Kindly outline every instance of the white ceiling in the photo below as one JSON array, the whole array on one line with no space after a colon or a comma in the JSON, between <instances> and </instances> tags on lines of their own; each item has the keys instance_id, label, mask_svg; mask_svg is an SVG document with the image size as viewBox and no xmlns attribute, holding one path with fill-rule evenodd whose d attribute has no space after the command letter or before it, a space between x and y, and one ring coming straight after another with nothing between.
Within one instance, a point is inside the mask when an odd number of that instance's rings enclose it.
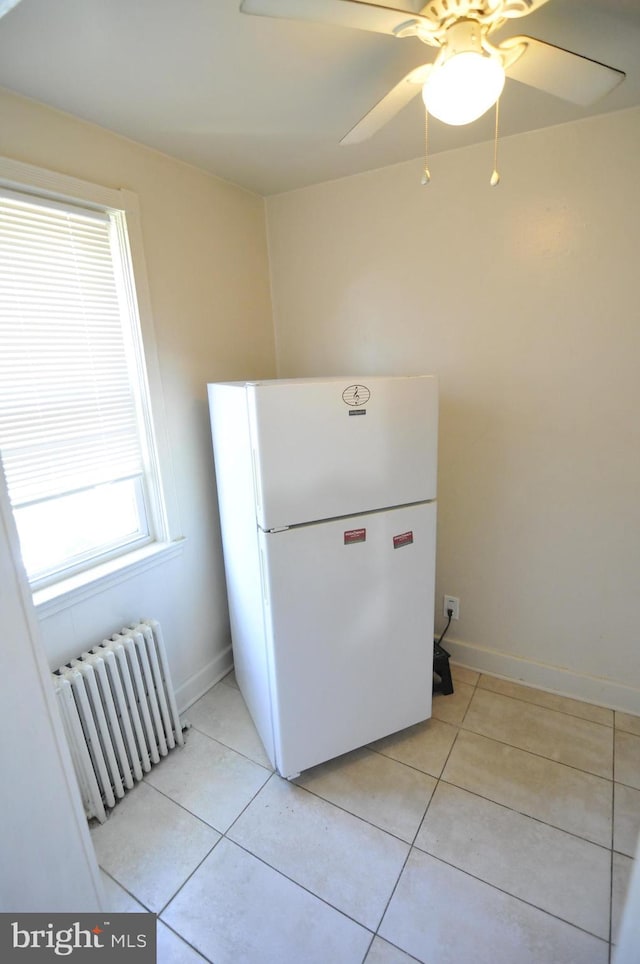
<instances>
[{"instance_id":1,"label":"white ceiling","mask_svg":"<svg viewBox=\"0 0 640 964\"><path fill-rule=\"evenodd\" d=\"M95 123L191 163L265 196L420 156L423 150L423 111L419 96L376 136L358 145L340 146L340 138L411 68L434 59L436 51L413 38L403 40L344 28L248 16L239 12L240 0L23 0L0 21L0 85ZM586 110L508 79L501 103L501 128L504 136L640 104L640 0L551 0L534 14L513 21L494 38L524 33L626 71L626 80L605 99ZM433 120L430 133L431 153L492 139L494 119L492 113L466 128L450 128ZM388 5L410 9L410 2L388 0Z\"/></svg>"}]
</instances>

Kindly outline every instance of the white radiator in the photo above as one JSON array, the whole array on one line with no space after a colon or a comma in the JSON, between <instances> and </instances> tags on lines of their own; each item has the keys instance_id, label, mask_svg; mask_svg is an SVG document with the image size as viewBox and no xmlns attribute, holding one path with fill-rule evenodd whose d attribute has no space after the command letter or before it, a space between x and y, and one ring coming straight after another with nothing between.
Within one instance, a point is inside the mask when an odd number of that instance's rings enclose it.
<instances>
[{"instance_id":1,"label":"white radiator","mask_svg":"<svg viewBox=\"0 0 640 964\"><path fill-rule=\"evenodd\" d=\"M118 799L174 746L184 743L159 622L148 620L121 631L55 671L53 678L87 818L96 817L101 823L106 820L105 807L113 807Z\"/></svg>"}]
</instances>

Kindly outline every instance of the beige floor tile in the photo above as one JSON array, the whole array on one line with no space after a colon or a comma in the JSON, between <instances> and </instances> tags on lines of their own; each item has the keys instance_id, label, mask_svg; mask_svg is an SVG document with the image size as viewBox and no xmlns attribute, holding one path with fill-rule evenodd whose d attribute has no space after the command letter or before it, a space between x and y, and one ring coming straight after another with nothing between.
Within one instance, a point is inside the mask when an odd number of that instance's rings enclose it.
<instances>
[{"instance_id":1,"label":"beige floor tile","mask_svg":"<svg viewBox=\"0 0 640 964\"><path fill-rule=\"evenodd\" d=\"M92 830L110 911L158 910L158 964L292 964L362 964L407 964L411 961L449 964L606 964L609 929L616 939L640 824L640 718L616 712L614 732L609 711L452 665L455 694L434 696L434 718L304 773L295 786L273 773L231 672L193 707L186 747L169 755L115 808L106 824ZM615 785L603 776L602 742L615 739ZM418 826L416 845L403 865ZM384 913L378 936L372 934Z\"/></svg>"},{"instance_id":2,"label":"beige floor tile","mask_svg":"<svg viewBox=\"0 0 640 964\"><path fill-rule=\"evenodd\" d=\"M240 692L233 686L220 682L209 691L188 710L188 718L194 727L223 744L241 753L260 765L272 768Z\"/></svg>"},{"instance_id":3,"label":"beige floor tile","mask_svg":"<svg viewBox=\"0 0 640 964\"><path fill-rule=\"evenodd\" d=\"M604 725L613 726L614 720L614 714L612 710L585 702L551 693L521 684L482 674L478 687L561 712Z\"/></svg>"},{"instance_id":4,"label":"beige floor tile","mask_svg":"<svg viewBox=\"0 0 640 964\"><path fill-rule=\"evenodd\" d=\"M617 783L614 786L614 850L632 857L635 855L637 845L640 834L640 791Z\"/></svg>"},{"instance_id":5,"label":"beige floor tile","mask_svg":"<svg viewBox=\"0 0 640 964\"><path fill-rule=\"evenodd\" d=\"M162 915L162 919L205 956L216 964L325 964L354 964L364 959L372 934L228 840L224 838L190 879Z\"/></svg>"},{"instance_id":6,"label":"beige floor tile","mask_svg":"<svg viewBox=\"0 0 640 964\"><path fill-rule=\"evenodd\" d=\"M270 865L365 926L375 930L401 870L408 851L407 844L308 792L274 775L229 831L229 837Z\"/></svg>"},{"instance_id":7,"label":"beige floor tile","mask_svg":"<svg viewBox=\"0 0 640 964\"><path fill-rule=\"evenodd\" d=\"M608 850L456 787L439 783L415 843L417 847L533 905L606 940L609 936L609 917L611 854Z\"/></svg>"},{"instance_id":8,"label":"beige floor tile","mask_svg":"<svg viewBox=\"0 0 640 964\"><path fill-rule=\"evenodd\" d=\"M414 964L415 958L411 957L379 937L375 937L365 960L365 964Z\"/></svg>"},{"instance_id":9,"label":"beige floor tile","mask_svg":"<svg viewBox=\"0 0 640 964\"><path fill-rule=\"evenodd\" d=\"M608 944L426 854L413 849L379 931L381 936L417 958L430 964L561 964L605 964L608 960Z\"/></svg>"},{"instance_id":10,"label":"beige floor tile","mask_svg":"<svg viewBox=\"0 0 640 964\"><path fill-rule=\"evenodd\" d=\"M171 754L145 776L144 780L217 830L224 833L271 775L271 771L255 763L193 728L187 732L184 746Z\"/></svg>"},{"instance_id":11,"label":"beige floor tile","mask_svg":"<svg viewBox=\"0 0 640 964\"><path fill-rule=\"evenodd\" d=\"M136 787L115 807L107 822L92 830L92 837L99 865L148 909L158 912L175 893L219 839L219 834L144 782Z\"/></svg>"},{"instance_id":12,"label":"beige floor tile","mask_svg":"<svg viewBox=\"0 0 640 964\"><path fill-rule=\"evenodd\" d=\"M611 916L612 924L611 937L612 943L616 943L622 919L626 896L630 880L633 863L633 859L614 852L612 871L612 903Z\"/></svg>"},{"instance_id":13,"label":"beige floor tile","mask_svg":"<svg viewBox=\"0 0 640 964\"><path fill-rule=\"evenodd\" d=\"M593 722L584 720L482 689L476 689L464 720L464 728L522 749L603 777L611 779L613 763L613 729Z\"/></svg>"},{"instance_id":14,"label":"beige floor tile","mask_svg":"<svg viewBox=\"0 0 640 964\"><path fill-rule=\"evenodd\" d=\"M615 780L640 790L640 737L623 731L616 730L615 737Z\"/></svg>"},{"instance_id":15,"label":"beige floor tile","mask_svg":"<svg viewBox=\"0 0 640 964\"><path fill-rule=\"evenodd\" d=\"M611 845L612 823L612 788L610 782L598 777L466 731L461 731L457 739L443 773L443 779L448 782L591 841L607 847Z\"/></svg>"},{"instance_id":16,"label":"beige floor tile","mask_svg":"<svg viewBox=\"0 0 640 964\"><path fill-rule=\"evenodd\" d=\"M638 716L616 711L615 714L615 725L618 729L640 736L640 716Z\"/></svg>"},{"instance_id":17,"label":"beige floor tile","mask_svg":"<svg viewBox=\"0 0 640 964\"><path fill-rule=\"evenodd\" d=\"M477 684L480 676L479 672L458 664L450 662L450 667L454 684L463 683L474 686Z\"/></svg>"},{"instance_id":18,"label":"beige floor tile","mask_svg":"<svg viewBox=\"0 0 640 964\"><path fill-rule=\"evenodd\" d=\"M157 947L156 964L203 964L205 959L161 921L157 921Z\"/></svg>"},{"instance_id":19,"label":"beige floor tile","mask_svg":"<svg viewBox=\"0 0 640 964\"><path fill-rule=\"evenodd\" d=\"M435 778L368 749L361 749L306 771L295 783L384 830L410 843L414 838L436 785Z\"/></svg>"},{"instance_id":20,"label":"beige floor tile","mask_svg":"<svg viewBox=\"0 0 640 964\"><path fill-rule=\"evenodd\" d=\"M436 777L440 776L459 730L456 726L432 718L424 722L415 725L377 741L369 747L375 751Z\"/></svg>"},{"instance_id":21,"label":"beige floor tile","mask_svg":"<svg viewBox=\"0 0 640 964\"><path fill-rule=\"evenodd\" d=\"M445 695L433 693L432 714L434 718L453 724L459 724L463 720L475 690L474 686L464 683L455 685L453 694Z\"/></svg>"}]
</instances>

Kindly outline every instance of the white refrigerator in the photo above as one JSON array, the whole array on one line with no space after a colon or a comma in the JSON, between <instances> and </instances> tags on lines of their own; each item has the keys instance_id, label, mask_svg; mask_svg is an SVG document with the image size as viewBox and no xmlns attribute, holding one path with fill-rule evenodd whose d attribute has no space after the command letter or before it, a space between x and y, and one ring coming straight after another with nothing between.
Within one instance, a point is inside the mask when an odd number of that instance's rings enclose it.
<instances>
[{"instance_id":1,"label":"white refrigerator","mask_svg":"<svg viewBox=\"0 0 640 964\"><path fill-rule=\"evenodd\" d=\"M302 771L431 717L433 655L438 395L435 376L319 378L209 384L208 391L234 661L238 684L271 762L281 775L290 779Z\"/></svg>"}]
</instances>

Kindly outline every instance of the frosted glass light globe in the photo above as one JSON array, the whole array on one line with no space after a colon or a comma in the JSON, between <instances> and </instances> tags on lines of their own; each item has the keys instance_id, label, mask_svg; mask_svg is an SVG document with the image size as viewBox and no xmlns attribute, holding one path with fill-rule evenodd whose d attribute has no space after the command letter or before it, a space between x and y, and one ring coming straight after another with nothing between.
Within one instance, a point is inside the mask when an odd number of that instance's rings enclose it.
<instances>
[{"instance_id":1,"label":"frosted glass light globe","mask_svg":"<svg viewBox=\"0 0 640 964\"><path fill-rule=\"evenodd\" d=\"M505 78L504 70L499 60L474 51L463 51L452 56L435 65L423 87L422 96L427 109L430 114L447 124L458 126L470 123L484 114L498 99L504 86Z\"/></svg>"}]
</instances>

